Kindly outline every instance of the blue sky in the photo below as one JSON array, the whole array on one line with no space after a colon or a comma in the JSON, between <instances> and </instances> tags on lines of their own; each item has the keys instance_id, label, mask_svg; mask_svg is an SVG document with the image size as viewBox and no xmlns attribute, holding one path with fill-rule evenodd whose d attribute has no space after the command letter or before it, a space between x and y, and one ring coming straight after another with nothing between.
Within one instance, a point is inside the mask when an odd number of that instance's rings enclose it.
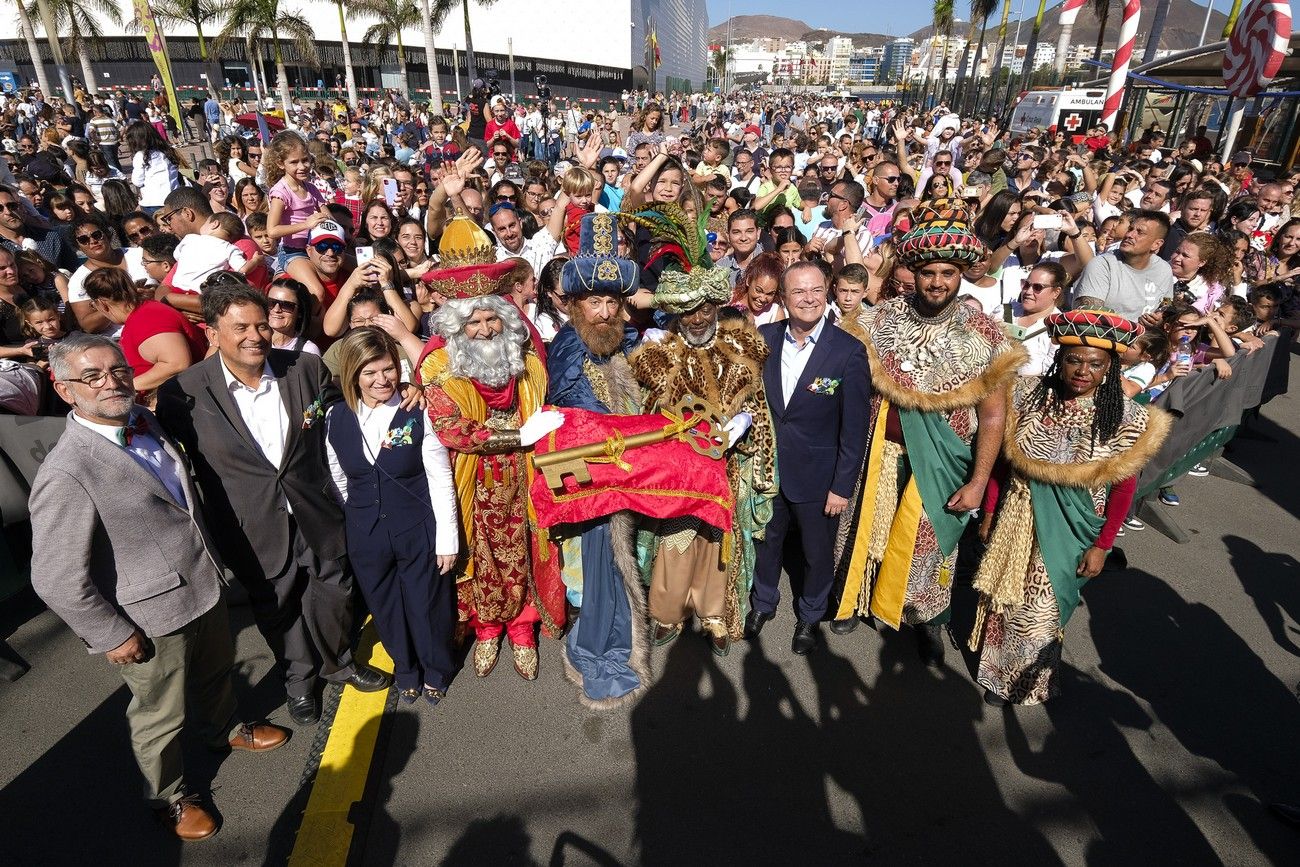
<instances>
[{"instance_id":1,"label":"blue sky","mask_svg":"<svg viewBox=\"0 0 1300 867\"><path fill-rule=\"evenodd\" d=\"M732 15L766 14L803 20L814 28L821 27L849 32L871 32L899 35L910 33L930 22L930 2L893 3L880 0L859 4L845 4L833 9L816 9L804 7L786 0L729 0L707 0L710 23L717 24L727 20L729 7ZM1012 0L1012 21L1016 18L1023 2L1026 9L1025 16L1033 16L1038 4L1029 0ZM968 0L956 0L956 17L965 20L969 9ZM1216 7L1224 12L1231 4L1226 0L1217 0ZM1048 9L1054 7L1060 0L1048 0Z\"/></svg>"}]
</instances>

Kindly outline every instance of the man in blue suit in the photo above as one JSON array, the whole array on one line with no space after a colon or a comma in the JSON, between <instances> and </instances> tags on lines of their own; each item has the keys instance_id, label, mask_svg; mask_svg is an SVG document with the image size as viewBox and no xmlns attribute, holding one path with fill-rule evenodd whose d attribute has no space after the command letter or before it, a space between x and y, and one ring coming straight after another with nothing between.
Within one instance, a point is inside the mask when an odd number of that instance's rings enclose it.
<instances>
[{"instance_id":1,"label":"man in blue suit","mask_svg":"<svg viewBox=\"0 0 1300 867\"><path fill-rule=\"evenodd\" d=\"M784 540L792 524L800 530L803 554L803 585L796 603L797 622L791 651L803 656L816 644L816 623L825 617L832 583L835 527L862 470L866 444L871 388L869 368L863 343L827 321L827 282L821 269L810 261L792 264L782 276L781 297L789 319L759 328L771 351L764 366L763 376L776 436L780 489L764 539L758 544L751 610L746 621L746 636L754 638L774 615L779 600Z\"/></svg>"}]
</instances>

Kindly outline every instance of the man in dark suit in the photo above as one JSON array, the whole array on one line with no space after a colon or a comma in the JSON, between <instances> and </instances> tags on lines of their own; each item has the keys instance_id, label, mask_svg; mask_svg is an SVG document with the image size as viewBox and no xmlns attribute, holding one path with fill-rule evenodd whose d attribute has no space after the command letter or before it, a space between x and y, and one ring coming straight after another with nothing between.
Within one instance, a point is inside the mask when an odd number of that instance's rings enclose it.
<instances>
[{"instance_id":1,"label":"man in dark suit","mask_svg":"<svg viewBox=\"0 0 1300 867\"><path fill-rule=\"evenodd\" d=\"M764 538L756 547L756 564L751 609L746 622L747 637L757 637L765 622L773 617L781 596L779 586L785 537L792 524L799 528L804 556L802 589L796 604L797 622L791 650L804 655L816 644L816 623L825 617L832 582L835 527L861 472L865 449L871 387L867 358L862 342L826 321L827 287L822 269L809 261L788 267L782 278L781 298L790 318L759 328L770 350L762 375L775 430L780 488Z\"/></svg>"},{"instance_id":2,"label":"man in dark suit","mask_svg":"<svg viewBox=\"0 0 1300 867\"><path fill-rule=\"evenodd\" d=\"M241 724L230 679L235 656L222 591L222 573L183 454L163 433L148 410L135 406L132 373L115 341L99 336L75 333L51 347L50 358L57 394L73 407L64 433L37 473L30 500L33 537L32 587L93 653L116 665L133 696L126 712L134 754L144 778L146 798L181 840L201 840L217 832L216 820L185 788L181 743L182 730L194 728L214 750L268 751L285 743L289 732L269 724Z\"/></svg>"},{"instance_id":3,"label":"man in dark suit","mask_svg":"<svg viewBox=\"0 0 1300 867\"><path fill-rule=\"evenodd\" d=\"M342 512L332 496L324 449L324 392L331 376L316 356L271 349L266 297L236 277L204 290L203 315L219 351L167 383L160 398L160 418L191 454L206 509L225 562L248 590L258 626L285 672L290 716L299 724L313 724L321 715L315 680L350 684L362 691L380 691L390 685L387 675L353 662L350 647L352 631L352 576L346 557Z\"/></svg>"}]
</instances>

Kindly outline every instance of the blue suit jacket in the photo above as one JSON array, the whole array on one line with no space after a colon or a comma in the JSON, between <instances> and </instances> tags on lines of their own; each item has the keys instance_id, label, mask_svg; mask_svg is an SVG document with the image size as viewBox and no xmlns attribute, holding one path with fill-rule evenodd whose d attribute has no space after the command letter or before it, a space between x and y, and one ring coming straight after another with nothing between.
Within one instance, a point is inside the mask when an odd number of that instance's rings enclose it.
<instances>
[{"instance_id":1,"label":"blue suit jacket","mask_svg":"<svg viewBox=\"0 0 1300 867\"><path fill-rule=\"evenodd\" d=\"M863 343L827 321L787 406L783 399L781 384L781 356L786 343L786 321L760 326L759 331L771 350L762 371L767 398L775 428L781 493L792 502L824 501L829 491L847 499L851 495L863 465L867 440L871 392L870 372ZM818 378L840 381L833 394L813 393L808 386Z\"/></svg>"}]
</instances>

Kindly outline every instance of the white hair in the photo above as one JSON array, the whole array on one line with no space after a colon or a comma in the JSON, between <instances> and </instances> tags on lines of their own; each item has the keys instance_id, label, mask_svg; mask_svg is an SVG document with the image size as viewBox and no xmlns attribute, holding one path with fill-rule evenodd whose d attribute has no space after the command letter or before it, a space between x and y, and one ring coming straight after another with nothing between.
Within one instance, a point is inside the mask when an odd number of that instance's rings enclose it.
<instances>
[{"instance_id":1,"label":"white hair","mask_svg":"<svg viewBox=\"0 0 1300 867\"><path fill-rule=\"evenodd\" d=\"M524 372L523 346L530 340L530 334L517 307L504 297L491 295L481 297L449 300L432 315L432 329L446 340L452 375L478 381L492 388L500 388ZM495 311L502 324L502 333L490 339L471 340L463 330L475 311L484 309Z\"/></svg>"}]
</instances>

